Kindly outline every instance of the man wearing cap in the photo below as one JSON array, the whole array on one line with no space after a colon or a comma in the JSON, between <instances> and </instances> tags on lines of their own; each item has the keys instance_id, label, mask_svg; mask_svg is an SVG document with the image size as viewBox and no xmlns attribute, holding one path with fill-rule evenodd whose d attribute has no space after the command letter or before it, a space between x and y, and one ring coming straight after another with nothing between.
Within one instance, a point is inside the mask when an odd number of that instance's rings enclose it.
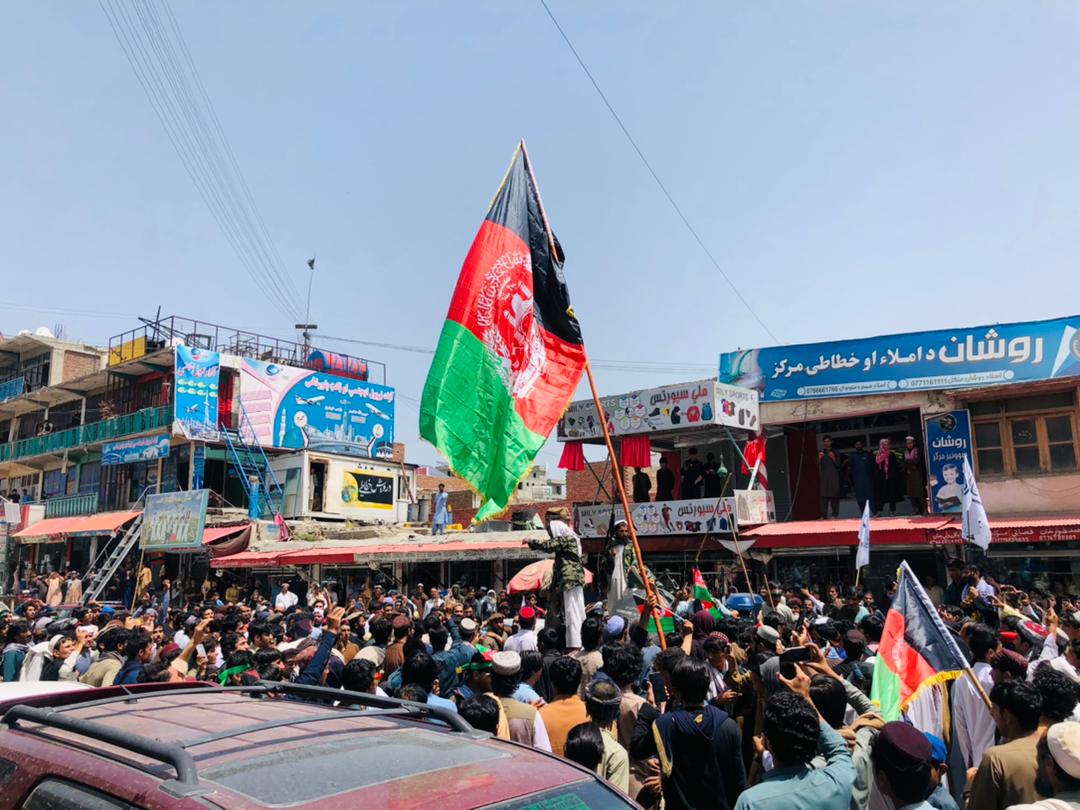
<instances>
[{"instance_id":1,"label":"man wearing cap","mask_svg":"<svg viewBox=\"0 0 1080 810\"><path fill-rule=\"evenodd\" d=\"M502 651L492 654L492 690L498 698L506 717L509 727L510 739L546 751L552 750L543 719L534 706L515 700L512 696L520 680L521 660L519 653Z\"/></svg>"},{"instance_id":2,"label":"man wearing cap","mask_svg":"<svg viewBox=\"0 0 1080 810\"><path fill-rule=\"evenodd\" d=\"M569 649L581 648L580 628L585 619L585 609L583 588L585 579L581 541L570 527L571 514L567 507L560 507L547 512L549 539L528 539L527 544L531 549L555 554L551 595L561 594L562 619L566 627L566 642ZM559 599L553 598L550 613L555 615ZM548 620L555 624L555 616L551 615Z\"/></svg>"},{"instance_id":3,"label":"man wearing cap","mask_svg":"<svg viewBox=\"0 0 1080 810\"><path fill-rule=\"evenodd\" d=\"M1036 788L1041 795L1048 797L1031 803L1013 805L1009 810L1080 810L1080 722L1067 721L1051 725L1037 746L1037 765Z\"/></svg>"},{"instance_id":4,"label":"man wearing cap","mask_svg":"<svg viewBox=\"0 0 1080 810\"><path fill-rule=\"evenodd\" d=\"M298 604L298 596L290 590L290 586L288 582L282 582L280 585L280 591L274 601L275 610L283 613Z\"/></svg>"},{"instance_id":5,"label":"man wearing cap","mask_svg":"<svg viewBox=\"0 0 1080 810\"><path fill-rule=\"evenodd\" d=\"M923 733L898 720L884 725L878 736L871 754L876 787L891 807L901 810L933 810L933 806L925 799L932 791L932 745Z\"/></svg>"},{"instance_id":6,"label":"man wearing cap","mask_svg":"<svg viewBox=\"0 0 1080 810\"><path fill-rule=\"evenodd\" d=\"M528 605L520 609L518 622L519 630L509 637L503 647L504 651L510 651L520 653L537 650L537 637L535 632L536 616L536 610Z\"/></svg>"},{"instance_id":7,"label":"man wearing cap","mask_svg":"<svg viewBox=\"0 0 1080 810\"><path fill-rule=\"evenodd\" d=\"M610 557L611 573L608 589L607 613L615 614L618 603L623 597L627 589L627 567L625 563L625 555L630 538L627 520L621 519L614 522L609 532L605 545L605 553Z\"/></svg>"},{"instance_id":8,"label":"man wearing cap","mask_svg":"<svg viewBox=\"0 0 1080 810\"><path fill-rule=\"evenodd\" d=\"M922 732L931 746L931 791L926 800L928 804L936 810L959 810L958 804L950 792L950 786L948 778L948 754L947 747L943 739L928 732Z\"/></svg>"},{"instance_id":9,"label":"man wearing cap","mask_svg":"<svg viewBox=\"0 0 1080 810\"><path fill-rule=\"evenodd\" d=\"M1000 733L1006 742L989 748L982 757L978 770L971 781L968 807L974 810L1002 810L1014 804L1037 801L1040 797L1036 785L1036 753L1040 735L1041 695L1034 686L1025 682L1010 682L996 685L990 692L994 719Z\"/></svg>"}]
</instances>

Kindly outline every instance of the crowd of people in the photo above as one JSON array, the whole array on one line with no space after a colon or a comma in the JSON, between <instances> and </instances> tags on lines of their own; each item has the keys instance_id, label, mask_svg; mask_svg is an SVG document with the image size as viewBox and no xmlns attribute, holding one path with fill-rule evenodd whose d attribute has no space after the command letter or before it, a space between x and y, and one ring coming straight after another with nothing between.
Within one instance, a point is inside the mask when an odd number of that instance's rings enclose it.
<instances>
[{"instance_id":1,"label":"crowd of people","mask_svg":"<svg viewBox=\"0 0 1080 810\"><path fill-rule=\"evenodd\" d=\"M587 606L571 632L569 599L518 598L489 588L414 586L407 593L368 582L355 596L313 583L301 597L286 581L271 594L233 584L222 593L207 588L189 591L168 580L140 591L131 610L95 603L60 612L47 595L75 577L49 576L44 598L31 598L0 618L3 680L78 681L95 686L196 679L224 685L287 681L404 698L458 713L477 729L575 761L595 771L646 808L973 808L1080 808L1080 683L1080 600L998 584L973 565L952 561L948 587L927 589L946 627L971 664L973 677L935 682L907 703L902 719L887 722L870 698L893 588L890 583L879 593L772 583L758 612L708 608L687 586L664 608L654 595L639 615L612 614L603 600ZM574 576L574 543L564 524L551 531L559 540L557 576ZM655 630L652 605L670 618L663 645Z\"/></svg>"}]
</instances>

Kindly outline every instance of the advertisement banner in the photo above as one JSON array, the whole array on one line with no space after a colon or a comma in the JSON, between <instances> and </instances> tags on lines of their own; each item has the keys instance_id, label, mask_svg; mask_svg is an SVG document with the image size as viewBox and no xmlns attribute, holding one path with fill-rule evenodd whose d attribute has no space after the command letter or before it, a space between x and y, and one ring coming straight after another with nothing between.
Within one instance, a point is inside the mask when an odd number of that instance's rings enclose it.
<instances>
[{"instance_id":1,"label":"advertisement banner","mask_svg":"<svg viewBox=\"0 0 1080 810\"><path fill-rule=\"evenodd\" d=\"M191 489L196 490L204 487L205 473L206 449L205 444L200 442L195 444L192 451L192 457L191 461L192 467L192 480Z\"/></svg>"},{"instance_id":2,"label":"advertisement banner","mask_svg":"<svg viewBox=\"0 0 1080 810\"><path fill-rule=\"evenodd\" d=\"M101 466L108 466L126 464L159 459L168 457L170 450L170 437L167 433L112 442L107 442L102 445Z\"/></svg>"},{"instance_id":3,"label":"advertisement banner","mask_svg":"<svg viewBox=\"0 0 1080 810\"><path fill-rule=\"evenodd\" d=\"M1053 320L905 334L834 342L748 350L720 354L719 380L757 389L765 400L793 400L902 392L906 391L991 386L1080 375L1080 315Z\"/></svg>"},{"instance_id":4,"label":"advertisement banner","mask_svg":"<svg viewBox=\"0 0 1080 810\"><path fill-rule=\"evenodd\" d=\"M641 536L718 533L730 533L735 527L735 499L730 497L719 499L703 499L637 503L631 507L636 533ZM602 538L606 537L612 510L611 504L575 506L579 536L586 538ZM620 504L614 507L615 520L623 519L625 513Z\"/></svg>"},{"instance_id":5,"label":"advertisement banner","mask_svg":"<svg viewBox=\"0 0 1080 810\"><path fill-rule=\"evenodd\" d=\"M359 508L394 509L394 475L364 470L351 470L343 473L341 500L344 507Z\"/></svg>"},{"instance_id":6,"label":"advertisement banner","mask_svg":"<svg viewBox=\"0 0 1080 810\"><path fill-rule=\"evenodd\" d=\"M732 385L720 384L713 379L632 392L600 398L611 435L629 435L723 425L733 429L757 431L759 423L759 404L757 391ZM557 426L559 441L600 438L603 434L594 402L590 399L571 403Z\"/></svg>"},{"instance_id":7,"label":"advertisement banner","mask_svg":"<svg viewBox=\"0 0 1080 810\"><path fill-rule=\"evenodd\" d=\"M202 549L202 540L208 503L209 490L193 490L169 493L147 495L140 540L142 547L147 550L183 549Z\"/></svg>"},{"instance_id":8,"label":"advertisement banner","mask_svg":"<svg viewBox=\"0 0 1080 810\"><path fill-rule=\"evenodd\" d=\"M739 526L750 526L776 522L776 514L773 491L755 489L753 490L736 490L735 494L737 522Z\"/></svg>"},{"instance_id":9,"label":"advertisement banner","mask_svg":"<svg viewBox=\"0 0 1080 810\"><path fill-rule=\"evenodd\" d=\"M964 457L974 467L970 418L968 410L957 410L927 419L925 423L927 468L930 488L930 511L937 513L960 514L962 510L961 502L964 482L963 477Z\"/></svg>"},{"instance_id":10,"label":"advertisement banner","mask_svg":"<svg viewBox=\"0 0 1080 810\"><path fill-rule=\"evenodd\" d=\"M219 404L218 398L221 360L219 352L184 346L176 346L174 416L176 431L190 439L218 440Z\"/></svg>"},{"instance_id":11,"label":"advertisement banner","mask_svg":"<svg viewBox=\"0 0 1080 810\"><path fill-rule=\"evenodd\" d=\"M390 387L309 370L243 358L240 363L240 399L261 444L280 448L305 449L370 458L393 458L395 391Z\"/></svg>"}]
</instances>

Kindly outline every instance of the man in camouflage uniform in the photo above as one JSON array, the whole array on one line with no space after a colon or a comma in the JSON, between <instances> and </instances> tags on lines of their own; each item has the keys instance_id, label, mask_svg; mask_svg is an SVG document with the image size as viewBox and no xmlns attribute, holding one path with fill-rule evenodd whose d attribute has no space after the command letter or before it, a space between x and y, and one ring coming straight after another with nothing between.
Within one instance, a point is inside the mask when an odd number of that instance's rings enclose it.
<instances>
[{"instance_id":1,"label":"man in camouflage uniform","mask_svg":"<svg viewBox=\"0 0 1080 810\"><path fill-rule=\"evenodd\" d=\"M566 645L568 649L581 648L581 626L586 618L583 589L585 579L582 547L579 539L570 526L571 516L568 508L561 507L547 512L549 539L530 539L526 542L531 549L555 554L551 590L551 605L546 621L554 625L561 608L562 617L566 627ZM561 604L555 596L562 595Z\"/></svg>"}]
</instances>

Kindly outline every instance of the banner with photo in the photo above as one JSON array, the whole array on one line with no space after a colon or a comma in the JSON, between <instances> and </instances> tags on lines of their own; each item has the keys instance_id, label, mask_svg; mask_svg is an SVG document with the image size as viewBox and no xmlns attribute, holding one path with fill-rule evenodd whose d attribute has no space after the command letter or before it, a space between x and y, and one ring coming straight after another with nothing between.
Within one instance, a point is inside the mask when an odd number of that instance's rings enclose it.
<instances>
[{"instance_id":1,"label":"banner with photo","mask_svg":"<svg viewBox=\"0 0 1080 810\"><path fill-rule=\"evenodd\" d=\"M958 514L962 513L963 475L963 462L966 457L973 469L972 441L970 416L968 410L956 410L925 420L927 469L930 492L930 510L935 513Z\"/></svg>"},{"instance_id":2,"label":"banner with photo","mask_svg":"<svg viewBox=\"0 0 1080 810\"><path fill-rule=\"evenodd\" d=\"M370 458L393 458L395 407L395 390L391 387L300 368L242 358L240 362L240 400L254 427L258 441L265 446L293 449L307 449Z\"/></svg>"},{"instance_id":3,"label":"banner with photo","mask_svg":"<svg viewBox=\"0 0 1080 810\"><path fill-rule=\"evenodd\" d=\"M736 490L735 494L737 522L739 526L752 526L776 522L776 512L773 492L769 490L753 489L755 490Z\"/></svg>"},{"instance_id":4,"label":"banner with photo","mask_svg":"<svg viewBox=\"0 0 1080 810\"><path fill-rule=\"evenodd\" d=\"M730 496L719 499L702 499L636 503L631 508L636 531L639 536L662 535L720 533L731 533L735 527L735 499ZM608 504L575 506L577 518L577 531L582 538L602 538L606 536L613 507ZM625 513L620 504L614 507L615 520L623 519Z\"/></svg>"},{"instance_id":5,"label":"banner with photo","mask_svg":"<svg viewBox=\"0 0 1080 810\"><path fill-rule=\"evenodd\" d=\"M175 378L174 417L177 431L190 439L202 439L217 440L219 436L219 389L221 358L218 352L180 345L175 348L176 355Z\"/></svg>"},{"instance_id":6,"label":"banner with photo","mask_svg":"<svg viewBox=\"0 0 1080 810\"><path fill-rule=\"evenodd\" d=\"M202 549L202 539L207 510L209 489L147 495L141 532L141 546L147 550L186 549Z\"/></svg>"},{"instance_id":7,"label":"banner with photo","mask_svg":"<svg viewBox=\"0 0 1080 810\"><path fill-rule=\"evenodd\" d=\"M757 391L733 385L721 384L712 379L636 391L600 398L611 435L629 435L703 427L720 426L756 432L759 428L759 399ZM558 440L593 439L603 437L602 424L598 421L595 403L590 399L570 403L558 425Z\"/></svg>"}]
</instances>

